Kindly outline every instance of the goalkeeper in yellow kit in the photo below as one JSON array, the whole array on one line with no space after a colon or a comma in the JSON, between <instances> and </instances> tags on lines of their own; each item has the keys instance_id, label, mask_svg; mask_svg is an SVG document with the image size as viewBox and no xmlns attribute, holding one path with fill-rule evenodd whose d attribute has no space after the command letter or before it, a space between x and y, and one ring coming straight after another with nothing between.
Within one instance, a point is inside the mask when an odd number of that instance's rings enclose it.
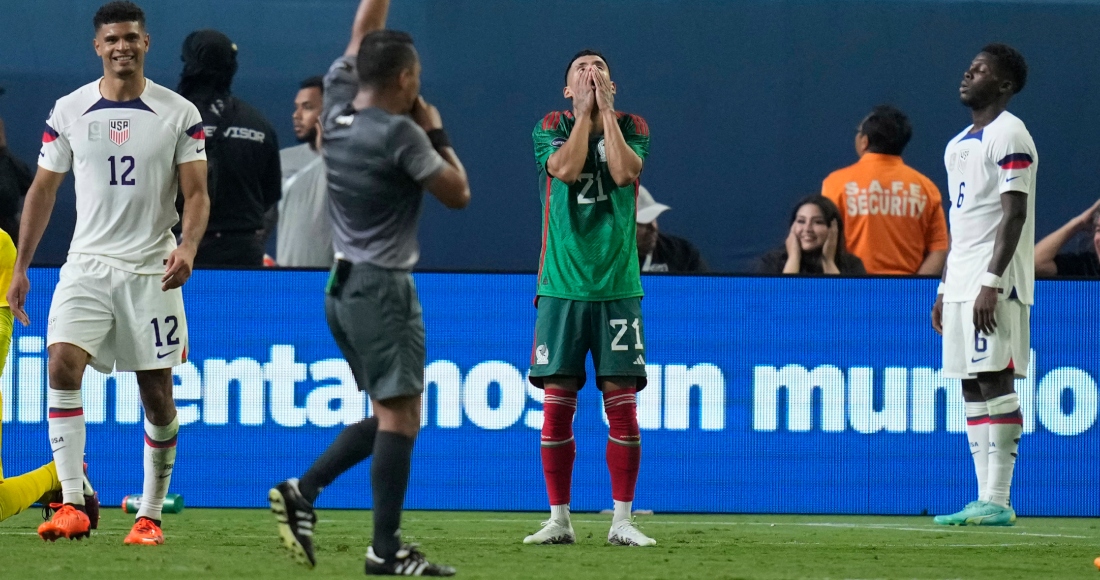
<instances>
[{"instance_id":1,"label":"goalkeeper in yellow kit","mask_svg":"<svg viewBox=\"0 0 1100 580\"><path fill-rule=\"evenodd\" d=\"M22 512L39 500L49 501L61 488L53 461L26 474L5 479L3 471L2 459L0 459L0 522ZM7 232L0 230L0 375L4 370L12 340L13 328L13 316L6 299L7 291L11 281L16 258L16 247ZM2 432L3 416L2 393L0 393L0 445L2 445ZM95 496L85 475L85 495ZM98 519L98 509L96 509L96 517L93 521L93 528Z\"/></svg>"}]
</instances>

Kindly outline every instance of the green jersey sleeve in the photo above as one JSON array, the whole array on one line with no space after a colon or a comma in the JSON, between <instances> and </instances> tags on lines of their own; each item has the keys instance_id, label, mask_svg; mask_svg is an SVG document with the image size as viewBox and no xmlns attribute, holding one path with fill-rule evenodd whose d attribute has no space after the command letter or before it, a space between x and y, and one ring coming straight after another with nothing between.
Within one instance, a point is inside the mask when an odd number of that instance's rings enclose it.
<instances>
[{"instance_id":1,"label":"green jersey sleeve","mask_svg":"<svg viewBox=\"0 0 1100 580\"><path fill-rule=\"evenodd\" d=\"M545 116L543 120L539 121L534 128L532 135L536 163L539 170L545 173L547 160L557 150L564 145L569 136L562 124L562 112L552 112Z\"/></svg>"},{"instance_id":2,"label":"green jersey sleeve","mask_svg":"<svg viewBox=\"0 0 1100 580\"><path fill-rule=\"evenodd\" d=\"M619 119L620 128L629 147L644 161L648 157L650 142L650 136L647 122L640 116L632 114L625 114Z\"/></svg>"}]
</instances>

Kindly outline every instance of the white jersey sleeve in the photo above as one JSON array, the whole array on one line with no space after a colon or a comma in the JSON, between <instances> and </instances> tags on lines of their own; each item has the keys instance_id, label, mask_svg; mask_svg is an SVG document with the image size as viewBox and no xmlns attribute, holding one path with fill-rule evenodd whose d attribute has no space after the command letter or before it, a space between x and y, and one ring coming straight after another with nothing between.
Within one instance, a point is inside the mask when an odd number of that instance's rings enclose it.
<instances>
[{"instance_id":1,"label":"white jersey sleeve","mask_svg":"<svg viewBox=\"0 0 1100 580\"><path fill-rule=\"evenodd\" d=\"M1033 141L1025 130L1015 130L994 133L987 150L990 159L997 167L996 174L997 192L1001 194L1016 191L1031 195L1035 194L1036 153Z\"/></svg>"},{"instance_id":2,"label":"white jersey sleeve","mask_svg":"<svg viewBox=\"0 0 1100 580\"><path fill-rule=\"evenodd\" d=\"M73 154L69 137L66 133L69 125L63 118L64 108L56 105L51 111L42 135L42 145L39 158L38 165L47 170L57 173L67 173L72 167Z\"/></svg>"},{"instance_id":3,"label":"white jersey sleeve","mask_svg":"<svg viewBox=\"0 0 1100 580\"><path fill-rule=\"evenodd\" d=\"M201 116L197 109L192 105L184 114L183 124L181 125L184 129L177 138L175 157L175 166L196 161L205 161L207 158L205 150L205 134Z\"/></svg>"}]
</instances>

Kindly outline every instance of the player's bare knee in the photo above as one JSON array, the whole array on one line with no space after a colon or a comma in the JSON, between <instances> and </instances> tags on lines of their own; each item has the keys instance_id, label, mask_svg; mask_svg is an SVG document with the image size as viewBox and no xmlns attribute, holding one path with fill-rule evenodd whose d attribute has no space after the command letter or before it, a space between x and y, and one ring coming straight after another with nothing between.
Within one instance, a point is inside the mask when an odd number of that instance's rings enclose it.
<instances>
[{"instance_id":1,"label":"player's bare knee","mask_svg":"<svg viewBox=\"0 0 1100 580\"><path fill-rule=\"evenodd\" d=\"M638 385L638 381L636 377L599 377L598 381L600 386L600 390L604 392L627 389L637 389Z\"/></svg>"},{"instance_id":2,"label":"player's bare knee","mask_svg":"<svg viewBox=\"0 0 1100 580\"><path fill-rule=\"evenodd\" d=\"M155 425L167 425L175 418L176 414L173 395L173 386L171 369L159 369L148 371L139 371L135 373L139 388L139 393L149 421Z\"/></svg>"},{"instance_id":3,"label":"player's bare knee","mask_svg":"<svg viewBox=\"0 0 1100 580\"><path fill-rule=\"evenodd\" d=\"M985 400L982 390L977 379L962 379L961 381L963 397L965 402L984 402Z\"/></svg>"},{"instance_id":4,"label":"player's bare knee","mask_svg":"<svg viewBox=\"0 0 1100 580\"><path fill-rule=\"evenodd\" d=\"M378 430L396 432L406 436L415 438L419 432L421 419L421 396L400 397L378 401L372 401L375 415L378 419Z\"/></svg>"},{"instance_id":5,"label":"player's bare knee","mask_svg":"<svg viewBox=\"0 0 1100 580\"><path fill-rule=\"evenodd\" d=\"M580 386L580 382L577 377L558 375L547 377L542 380L544 389L556 389L574 391L579 391Z\"/></svg>"},{"instance_id":6,"label":"player's bare knee","mask_svg":"<svg viewBox=\"0 0 1100 580\"><path fill-rule=\"evenodd\" d=\"M1011 394L1015 392L1014 378L1014 371L1011 369L1007 369L997 372L979 373L975 382L979 385L983 399L987 401L996 398Z\"/></svg>"},{"instance_id":7,"label":"player's bare knee","mask_svg":"<svg viewBox=\"0 0 1100 580\"><path fill-rule=\"evenodd\" d=\"M48 368L49 374L50 388L61 390L80 390L83 376L89 357L85 351L71 344L58 343L50 346L48 350L49 356Z\"/></svg>"}]
</instances>

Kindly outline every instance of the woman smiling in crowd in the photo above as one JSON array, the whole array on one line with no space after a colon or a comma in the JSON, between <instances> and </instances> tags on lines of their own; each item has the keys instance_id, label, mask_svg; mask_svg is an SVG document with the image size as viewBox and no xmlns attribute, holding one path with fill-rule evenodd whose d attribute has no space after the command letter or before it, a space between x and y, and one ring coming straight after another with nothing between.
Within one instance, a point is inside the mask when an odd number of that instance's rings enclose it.
<instances>
[{"instance_id":1,"label":"woman smiling in crowd","mask_svg":"<svg viewBox=\"0 0 1100 580\"><path fill-rule=\"evenodd\" d=\"M838 208L832 201L819 195L813 195L802 199L796 205L791 217L791 226L784 247L775 249L762 257L759 272L767 274L829 274L860 275L867 274L862 261L857 257L847 252L844 239L843 225Z\"/></svg>"}]
</instances>

